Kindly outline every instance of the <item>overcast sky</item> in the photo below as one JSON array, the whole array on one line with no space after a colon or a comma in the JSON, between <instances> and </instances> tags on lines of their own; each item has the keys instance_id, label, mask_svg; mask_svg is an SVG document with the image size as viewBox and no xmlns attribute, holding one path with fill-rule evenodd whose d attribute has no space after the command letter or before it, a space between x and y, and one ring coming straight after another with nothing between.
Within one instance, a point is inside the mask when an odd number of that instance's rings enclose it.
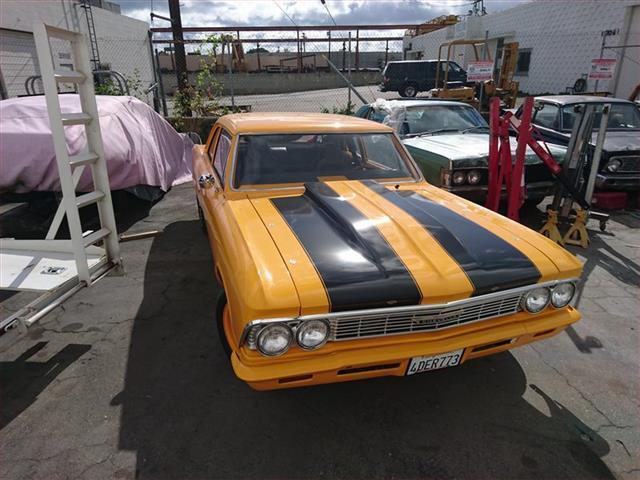
<instances>
[{"instance_id":1,"label":"overcast sky","mask_svg":"<svg viewBox=\"0 0 640 480\"><path fill-rule=\"evenodd\" d=\"M219 25L224 26L257 25L291 25L292 23L281 10L279 6L298 24L332 24L331 18L319 0L237 0L231 1L209 0L181 0L183 26ZM400 0L396 1L384 0L326 0L326 4L337 24L390 23L420 23L441 15L450 14L466 14L472 3L468 0ZM168 0L113 0L121 5L123 14L148 22L151 9L156 13L168 16ZM512 7L527 0L485 0L485 8L490 13ZM168 26L167 22L156 20L154 26Z\"/></svg>"}]
</instances>

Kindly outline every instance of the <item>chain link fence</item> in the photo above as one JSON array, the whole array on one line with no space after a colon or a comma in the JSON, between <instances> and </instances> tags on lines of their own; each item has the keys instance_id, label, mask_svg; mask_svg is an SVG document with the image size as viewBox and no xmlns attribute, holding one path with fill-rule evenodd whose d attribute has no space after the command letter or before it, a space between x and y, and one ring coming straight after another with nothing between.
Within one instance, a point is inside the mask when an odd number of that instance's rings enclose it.
<instances>
[{"instance_id":1,"label":"chain link fence","mask_svg":"<svg viewBox=\"0 0 640 480\"><path fill-rule=\"evenodd\" d=\"M388 61L402 60L402 30L367 30L366 32L352 31L266 32L211 32L196 34L185 40L187 81L197 91L205 91L213 85L216 95L214 101L218 106L255 112L268 111L332 112L347 113L355 111L364 102L347 86L347 79L368 103L378 98L396 98L398 92L381 92L378 87L382 80L381 72ZM170 39L154 38L154 52L157 69L167 101L169 116L174 112L174 98L178 83L174 45Z\"/></svg>"}]
</instances>

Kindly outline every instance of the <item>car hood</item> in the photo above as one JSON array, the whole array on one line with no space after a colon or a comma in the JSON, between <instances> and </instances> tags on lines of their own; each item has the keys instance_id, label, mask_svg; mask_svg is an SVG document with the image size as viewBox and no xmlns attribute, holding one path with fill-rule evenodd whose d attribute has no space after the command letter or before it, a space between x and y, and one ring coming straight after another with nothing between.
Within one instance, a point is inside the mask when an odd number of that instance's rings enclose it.
<instances>
[{"instance_id":1,"label":"car hood","mask_svg":"<svg viewBox=\"0 0 640 480\"><path fill-rule=\"evenodd\" d=\"M372 181L332 181L306 184L303 195L253 198L251 202L270 234L289 272L300 298L301 312L338 311L445 302L551 280L578 276L582 266L570 253L536 232L465 200L422 182L389 187Z\"/></svg>"},{"instance_id":2,"label":"car hood","mask_svg":"<svg viewBox=\"0 0 640 480\"><path fill-rule=\"evenodd\" d=\"M636 151L640 150L640 132L636 130L634 131L607 131L603 148L606 152L613 152ZM596 144L598 131L594 131L591 141L594 146Z\"/></svg>"},{"instance_id":3,"label":"car hood","mask_svg":"<svg viewBox=\"0 0 640 480\"><path fill-rule=\"evenodd\" d=\"M489 133L474 133L472 134L449 134L415 137L403 140L404 144L410 147L426 151L449 159L452 163L451 168L487 166L489 150ZM548 145L550 150L556 161L560 162L564 160L565 148L557 145ZM525 159L525 164L537 164L542 163L539 158L531 149L527 147ZM511 153L515 156L517 145L517 138L510 137Z\"/></svg>"}]
</instances>

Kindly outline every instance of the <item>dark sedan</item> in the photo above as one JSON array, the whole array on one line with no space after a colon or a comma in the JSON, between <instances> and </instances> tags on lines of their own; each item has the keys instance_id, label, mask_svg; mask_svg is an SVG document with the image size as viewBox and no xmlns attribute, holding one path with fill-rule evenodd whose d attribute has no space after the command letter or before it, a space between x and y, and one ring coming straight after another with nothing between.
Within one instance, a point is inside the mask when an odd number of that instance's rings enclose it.
<instances>
[{"instance_id":1,"label":"dark sedan","mask_svg":"<svg viewBox=\"0 0 640 480\"><path fill-rule=\"evenodd\" d=\"M568 145L576 115L575 109L577 105L595 104L596 112L601 112L603 104L611 104L604 146L596 180L596 188L603 190L617 190L636 191L640 190L640 108L632 102L622 99L593 96L566 95L536 97L536 101L540 108L534 111L533 123L546 141L562 145ZM594 148L601 116L595 118L592 140L592 149Z\"/></svg>"}]
</instances>

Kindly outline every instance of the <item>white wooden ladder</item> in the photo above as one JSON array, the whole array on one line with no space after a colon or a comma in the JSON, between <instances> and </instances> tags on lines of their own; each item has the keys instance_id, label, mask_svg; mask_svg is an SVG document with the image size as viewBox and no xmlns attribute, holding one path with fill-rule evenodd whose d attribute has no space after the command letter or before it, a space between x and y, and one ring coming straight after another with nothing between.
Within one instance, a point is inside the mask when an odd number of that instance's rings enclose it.
<instances>
[{"instance_id":1,"label":"white wooden ladder","mask_svg":"<svg viewBox=\"0 0 640 480\"><path fill-rule=\"evenodd\" d=\"M54 239L63 218L66 215L79 280L89 286L94 280L88 261L86 248L103 240L107 263L120 265L119 243L111 197L109 181L104 153L87 42L83 34L42 24L33 29L49 117L63 198L46 238L50 241ZM70 42L73 61L75 70L55 70L51 50L50 37ZM59 101L58 86L62 83L71 83L76 85L80 100L81 112L62 113ZM81 154L70 156L67 148L64 126L83 125L85 129L87 149ZM84 235L80 219L79 209L95 203L99 213L100 229ZM86 166L91 168L94 190L78 196L75 193L75 188Z\"/></svg>"}]
</instances>

